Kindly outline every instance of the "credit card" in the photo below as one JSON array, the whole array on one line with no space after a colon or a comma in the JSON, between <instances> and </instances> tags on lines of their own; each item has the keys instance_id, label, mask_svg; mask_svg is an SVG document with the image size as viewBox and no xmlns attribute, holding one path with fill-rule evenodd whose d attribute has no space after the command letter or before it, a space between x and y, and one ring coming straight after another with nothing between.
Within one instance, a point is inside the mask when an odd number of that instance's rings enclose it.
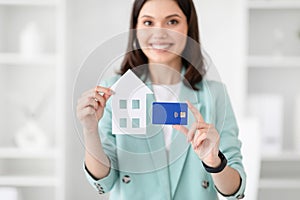
<instances>
[{"instance_id":1,"label":"credit card","mask_svg":"<svg viewBox=\"0 0 300 200\"><path fill-rule=\"evenodd\" d=\"M188 115L188 106L186 103L160 102L153 102L152 107L152 124L161 124L176 125L174 124L183 125L187 125Z\"/></svg>"}]
</instances>

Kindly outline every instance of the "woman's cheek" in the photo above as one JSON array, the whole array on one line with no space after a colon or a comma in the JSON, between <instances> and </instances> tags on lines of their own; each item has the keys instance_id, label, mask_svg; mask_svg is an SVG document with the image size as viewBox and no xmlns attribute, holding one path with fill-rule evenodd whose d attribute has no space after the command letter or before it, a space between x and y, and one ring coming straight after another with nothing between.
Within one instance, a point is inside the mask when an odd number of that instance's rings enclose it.
<instances>
[{"instance_id":1,"label":"woman's cheek","mask_svg":"<svg viewBox=\"0 0 300 200\"><path fill-rule=\"evenodd\" d=\"M148 41L151 34L149 31L141 29L142 30L138 30L137 33L137 40L138 40L141 47L146 47L148 46L148 42L146 41Z\"/></svg>"}]
</instances>

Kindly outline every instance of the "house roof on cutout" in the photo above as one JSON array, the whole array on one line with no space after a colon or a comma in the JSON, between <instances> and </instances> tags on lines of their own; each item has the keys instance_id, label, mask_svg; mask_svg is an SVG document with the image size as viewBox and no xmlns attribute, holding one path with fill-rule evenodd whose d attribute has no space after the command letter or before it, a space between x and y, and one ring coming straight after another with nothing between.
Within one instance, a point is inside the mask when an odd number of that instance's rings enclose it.
<instances>
[{"instance_id":1,"label":"house roof on cutout","mask_svg":"<svg viewBox=\"0 0 300 200\"><path fill-rule=\"evenodd\" d=\"M138 96L148 94L154 94L137 75L129 69L125 74L123 74L117 82L111 86L111 89L115 92L115 96L129 96L127 97L134 96ZM132 94L136 91L139 94Z\"/></svg>"}]
</instances>

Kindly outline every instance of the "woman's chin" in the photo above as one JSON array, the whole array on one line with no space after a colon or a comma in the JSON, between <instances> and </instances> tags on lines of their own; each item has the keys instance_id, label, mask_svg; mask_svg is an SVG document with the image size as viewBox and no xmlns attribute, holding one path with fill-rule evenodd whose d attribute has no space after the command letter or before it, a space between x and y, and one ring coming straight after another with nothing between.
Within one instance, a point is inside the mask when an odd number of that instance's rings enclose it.
<instances>
[{"instance_id":1,"label":"woman's chin","mask_svg":"<svg viewBox=\"0 0 300 200\"><path fill-rule=\"evenodd\" d=\"M154 51L156 52L151 52L151 55L148 56L148 59L150 63L157 63L166 64L171 62L178 57L178 56L174 54L167 51Z\"/></svg>"}]
</instances>

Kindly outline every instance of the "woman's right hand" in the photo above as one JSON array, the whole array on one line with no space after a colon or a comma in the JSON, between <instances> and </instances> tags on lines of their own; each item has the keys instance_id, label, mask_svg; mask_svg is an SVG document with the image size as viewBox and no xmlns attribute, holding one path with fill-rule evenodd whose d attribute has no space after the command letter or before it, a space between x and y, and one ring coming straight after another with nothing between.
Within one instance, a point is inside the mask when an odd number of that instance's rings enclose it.
<instances>
[{"instance_id":1,"label":"woman's right hand","mask_svg":"<svg viewBox=\"0 0 300 200\"><path fill-rule=\"evenodd\" d=\"M98 129L98 121L102 118L104 111L105 106L107 101L109 98L113 93L111 89L99 86L96 86L96 87L85 92L84 92L78 100L77 105L77 117L85 130L90 131L94 131ZM103 95L98 94L103 92Z\"/></svg>"}]
</instances>

